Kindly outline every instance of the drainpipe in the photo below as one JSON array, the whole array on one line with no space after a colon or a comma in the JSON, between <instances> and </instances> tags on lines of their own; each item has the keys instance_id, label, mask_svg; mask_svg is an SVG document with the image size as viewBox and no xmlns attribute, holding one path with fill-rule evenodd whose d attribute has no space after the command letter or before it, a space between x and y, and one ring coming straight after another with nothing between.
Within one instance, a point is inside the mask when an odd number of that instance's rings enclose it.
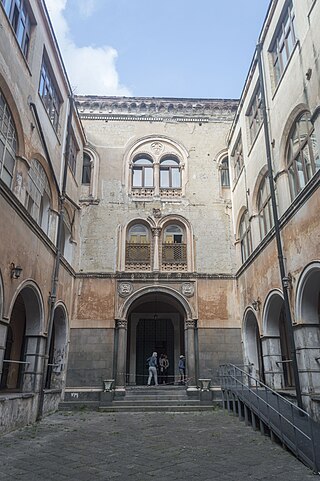
<instances>
[{"instance_id":1,"label":"drainpipe","mask_svg":"<svg viewBox=\"0 0 320 481\"><path fill-rule=\"evenodd\" d=\"M43 415L44 399L44 394L48 369L48 365L53 328L54 316L54 312L57 294L60 266L62 254L61 250L62 244L62 239L64 216L64 206L66 194L67 175L68 165L67 156L69 151L70 141L73 110L73 97L69 96L69 100L70 106L67 127L67 135L66 148L64 158L64 166L61 193L59 189L59 210L56 247L56 254L51 283L51 291L49 297L49 311L47 337L43 367L42 378L42 384L40 392L37 420L41 419ZM48 156L48 151L43 133L41 137L45 150Z\"/></svg>"},{"instance_id":2,"label":"drainpipe","mask_svg":"<svg viewBox=\"0 0 320 481\"><path fill-rule=\"evenodd\" d=\"M275 235L277 247L279 268L281 280L284 299L285 318L287 326L292 364L296 390L297 404L299 408L303 409L299 374L297 361L294 335L288 290L289 288L289 280L285 268L282 244L279 220L276 199L271 156L270 138L266 106L266 102L264 78L262 60L261 54L262 50L262 43L259 43L256 48L261 92L261 106L263 117L263 123L265 138L265 142L270 190L273 216L274 220Z\"/></svg>"}]
</instances>

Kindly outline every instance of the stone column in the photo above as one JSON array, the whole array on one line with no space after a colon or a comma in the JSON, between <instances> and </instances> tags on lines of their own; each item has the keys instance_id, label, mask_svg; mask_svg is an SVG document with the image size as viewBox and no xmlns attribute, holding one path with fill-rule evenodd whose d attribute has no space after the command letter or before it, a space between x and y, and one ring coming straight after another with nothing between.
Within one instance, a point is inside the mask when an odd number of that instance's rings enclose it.
<instances>
[{"instance_id":1,"label":"stone column","mask_svg":"<svg viewBox=\"0 0 320 481\"><path fill-rule=\"evenodd\" d=\"M159 240L161 229L159 228L154 228L152 229L153 239L153 271L159 271Z\"/></svg>"},{"instance_id":2,"label":"stone column","mask_svg":"<svg viewBox=\"0 0 320 481\"><path fill-rule=\"evenodd\" d=\"M188 391L191 391L197 389L196 368L196 363L195 340L195 332L197 321L193 319L188 319L185 321L186 341L186 374L188 381Z\"/></svg>"},{"instance_id":3,"label":"stone column","mask_svg":"<svg viewBox=\"0 0 320 481\"><path fill-rule=\"evenodd\" d=\"M123 319L116 319L117 342L116 363L116 391L120 393L121 391L125 392L126 378L126 361L127 339L127 320Z\"/></svg>"}]
</instances>

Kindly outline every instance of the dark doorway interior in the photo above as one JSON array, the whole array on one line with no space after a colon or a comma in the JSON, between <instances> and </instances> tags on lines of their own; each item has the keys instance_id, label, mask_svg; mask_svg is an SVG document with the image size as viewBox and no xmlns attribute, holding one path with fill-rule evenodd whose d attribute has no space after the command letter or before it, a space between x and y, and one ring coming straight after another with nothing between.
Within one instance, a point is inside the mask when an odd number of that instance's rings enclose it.
<instances>
[{"instance_id":1,"label":"dark doorway interior","mask_svg":"<svg viewBox=\"0 0 320 481\"><path fill-rule=\"evenodd\" d=\"M173 381L174 371L174 332L173 325L170 319L141 319L137 325L136 350L137 355L136 360L136 384L143 385L147 383L148 373L148 368L146 362L147 358L151 356L152 352L156 351L159 359L161 354L167 354L169 360L168 381Z\"/></svg>"}]
</instances>

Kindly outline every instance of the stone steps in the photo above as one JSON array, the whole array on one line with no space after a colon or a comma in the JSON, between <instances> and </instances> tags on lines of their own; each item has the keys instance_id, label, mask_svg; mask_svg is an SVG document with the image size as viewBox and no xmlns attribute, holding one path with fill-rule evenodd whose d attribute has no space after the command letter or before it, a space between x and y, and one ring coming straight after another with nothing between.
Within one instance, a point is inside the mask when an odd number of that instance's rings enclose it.
<instances>
[{"instance_id":1,"label":"stone steps","mask_svg":"<svg viewBox=\"0 0 320 481\"><path fill-rule=\"evenodd\" d=\"M221 393L220 389L213 392L213 397L203 398L198 390L187 392L185 386L161 386L141 386L127 387L124 395L122 396L116 393L114 398L111 397L107 402L103 401L102 394L100 399L95 392L88 396L88 393L79 393L76 399L70 397L70 393L66 393L65 401L61 403L59 407L64 410L79 409L85 408L98 410L101 412L184 412L207 411L212 410L215 406L220 404L220 397Z\"/></svg>"}]
</instances>

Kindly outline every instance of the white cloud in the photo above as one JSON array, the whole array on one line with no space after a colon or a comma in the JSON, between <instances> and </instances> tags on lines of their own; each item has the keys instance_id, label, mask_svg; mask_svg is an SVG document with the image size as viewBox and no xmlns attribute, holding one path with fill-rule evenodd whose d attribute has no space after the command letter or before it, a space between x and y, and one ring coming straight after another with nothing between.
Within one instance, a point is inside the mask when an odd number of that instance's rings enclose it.
<instances>
[{"instance_id":1,"label":"white cloud","mask_svg":"<svg viewBox=\"0 0 320 481\"><path fill-rule=\"evenodd\" d=\"M119 83L119 78L115 63L118 55L115 49L106 45L99 47L88 46L82 47L78 47L72 39L70 29L64 16L64 12L68 0L46 0L46 3L66 68L73 89L76 94L91 95L113 95L128 96L132 95L129 89ZM88 15L92 14L95 4L94 0L88 1L86 2L80 1L82 6L86 3L88 8L84 9L83 14Z\"/></svg>"},{"instance_id":2,"label":"white cloud","mask_svg":"<svg viewBox=\"0 0 320 481\"><path fill-rule=\"evenodd\" d=\"M83 17L88 17L92 15L96 7L96 1L94 0L78 0L78 5L80 13Z\"/></svg>"}]
</instances>

